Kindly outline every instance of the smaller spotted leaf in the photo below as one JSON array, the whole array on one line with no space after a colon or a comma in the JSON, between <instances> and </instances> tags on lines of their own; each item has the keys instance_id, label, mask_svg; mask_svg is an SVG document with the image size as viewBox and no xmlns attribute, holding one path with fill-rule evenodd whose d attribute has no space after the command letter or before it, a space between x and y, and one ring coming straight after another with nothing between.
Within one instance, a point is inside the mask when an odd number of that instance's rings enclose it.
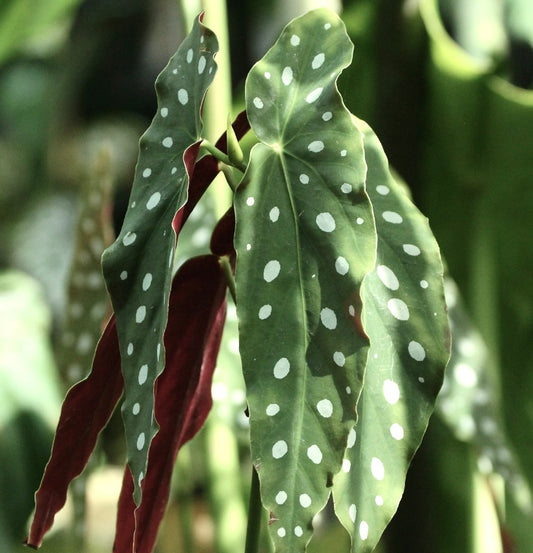
<instances>
[{"instance_id":1,"label":"smaller spotted leaf","mask_svg":"<svg viewBox=\"0 0 533 553\"><path fill-rule=\"evenodd\" d=\"M176 241L173 223L176 214L185 203L189 179L198 152L201 127L200 112L205 93L214 76L216 66L214 56L218 48L216 36L197 19L191 32L185 39L156 81L158 111L152 123L140 140L140 151L130 201L121 232L116 241L103 255L104 274L116 316L125 389L125 397L122 411L127 439L128 463L134 478L136 504L141 500L141 483L145 475L149 447L157 428L154 418L153 386L156 378L162 371L165 364L163 337L167 321L168 303ZM138 403L143 407L137 416L132 415L132 406Z\"/></svg>"},{"instance_id":2,"label":"smaller spotted leaf","mask_svg":"<svg viewBox=\"0 0 533 553\"><path fill-rule=\"evenodd\" d=\"M107 294L101 270L101 256L105 247L111 243L113 238L111 215L111 195L110 161L108 152L103 150L97 158L93 173L82 188L80 200L80 210L76 232L74 255L70 271L68 290L68 307L63 325L65 329L56 354L59 370L65 384L69 386L81 379L91 365L94 351L102 332L105 317L109 310Z\"/></svg>"},{"instance_id":3,"label":"smaller spotted leaf","mask_svg":"<svg viewBox=\"0 0 533 553\"><path fill-rule=\"evenodd\" d=\"M218 260L215 256L208 255L189 259L178 271L173 281L170 303L168 324L165 335L167 362L164 372L157 378L155 388L155 416L160 428L153 441L149 453L147 474L143 488L143 502L137 509L132 498L133 482L130 470L126 466L118 509L116 535L113 552L118 553L151 553L168 499L173 468L179 450L184 443L192 438L204 423L212 405L211 384L225 319L225 302L226 282ZM132 406L133 415L138 415L141 408L139 403Z\"/></svg>"},{"instance_id":4,"label":"smaller spotted leaf","mask_svg":"<svg viewBox=\"0 0 533 553\"><path fill-rule=\"evenodd\" d=\"M469 318L456 285L451 279L445 279L446 290L446 299L452 331L452 350L443 385L437 400L436 411L452 431L457 439L471 444L478 456L478 470L485 475L496 473L504 479L518 506L530 515L533 513L533 505L529 486L523 475L509 442L498 406L497 393L490 375L490 357L488 349L482 337Z\"/></svg>"},{"instance_id":5,"label":"smaller spotted leaf","mask_svg":"<svg viewBox=\"0 0 533 553\"><path fill-rule=\"evenodd\" d=\"M412 458L424 435L442 380L449 353L448 325L444 304L443 271L438 248L426 220L411 202L404 190L391 175L385 155L374 133L364 122L357 120L356 124L364 133L365 158L368 166L366 187L374 208L378 241L376 265L364 281L362 293L364 326L371 344L363 389L358 406L358 421L349 438L342 471L334 480L333 493L337 515L352 537L352 551L359 553L371 552L396 510L404 488L406 473Z\"/></svg>"},{"instance_id":6,"label":"smaller spotted leaf","mask_svg":"<svg viewBox=\"0 0 533 553\"><path fill-rule=\"evenodd\" d=\"M329 10L319 9L294 20L285 28L275 45L252 69L246 81L246 104L251 127L260 141L251 152L249 166L235 196L237 266L236 279L240 349L249 405L252 458L260 476L262 503L271 513L270 532L278 552L304 551L312 532L312 518L328 501L332 476L340 470L348 434L356 419L356 404L362 383L368 343L360 324L360 288L363 277L373 268L376 239L371 207L364 190L365 168L361 134L353 124L335 85L339 73L350 63L353 47L339 18Z\"/></svg>"}]
</instances>

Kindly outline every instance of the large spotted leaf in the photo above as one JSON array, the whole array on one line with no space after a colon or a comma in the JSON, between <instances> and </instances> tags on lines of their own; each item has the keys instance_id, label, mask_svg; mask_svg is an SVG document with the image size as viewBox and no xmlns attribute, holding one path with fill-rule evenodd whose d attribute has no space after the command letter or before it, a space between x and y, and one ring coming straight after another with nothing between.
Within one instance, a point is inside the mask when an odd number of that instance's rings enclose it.
<instances>
[{"instance_id":1,"label":"large spotted leaf","mask_svg":"<svg viewBox=\"0 0 533 553\"><path fill-rule=\"evenodd\" d=\"M291 22L267 55L252 68L246 83L246 99L249 121L260 142L252 150L249 167L236 193L236 279L241 353L250 415L252 456L260 478L263 505L271 512L270 532L277 551L303 551L312 531L312 518L327 502L333 475L340 470L348 433L355 423L356 409L369 345L360 325L360 289L362 280L374 265L376 239L371 207L364 191L365 169L361 135L344 106L336 87L336 78L351 61L353 47L339 18L331 12L321 8Z\"/></svg>"},{"instance_id":2,"label":"large spotted leaf","mask_svg":"<svg viewBox=\"0 0 533 553\"><path fill-rule=\"evenodd\" d=\"M372 551L396 509L403 491L408 466L425 432L443 377L444 370L449 354L448 324L445 310L441 262L438 248L426 220L411 202L404 190L391 175L385 155L374 133L361 121L356 122L364 133L365 157L368 167L367 190L374 208L378 241L376 265L365 281L362 292L364 325L371 343L364 385L358 407L358 423L351 432L342 471L335 479L333 491L337 516L351 534L353 551L359 553Z\"/></svg>"},{"instance_id":3,"label":"large spotted leaf","mask_svg":"<svg viewBox=\"0 0 533 553\"><path fill-rule=\"evenodd\" d=\"M214 56L218 47L215 35L198 21L156 81L158 111L152 123L141 139L140 150L129 207L119 236L114 244L104 253L103 262L104 273L116 315L125 390L125 396L122 410L127 440L128 462L135 481L135 501L139 503L141 496L140 486L145 474L149 446L155 433L153 385L165 364L163 337L167 321L168 302L176 239L172 224L174 216L186 201L188 180L198 150L201 127L200 110L206 90L213 78L215 69ZM139 414L133 414L133 405L141 405Z\"/></svg>"}]
</instances>

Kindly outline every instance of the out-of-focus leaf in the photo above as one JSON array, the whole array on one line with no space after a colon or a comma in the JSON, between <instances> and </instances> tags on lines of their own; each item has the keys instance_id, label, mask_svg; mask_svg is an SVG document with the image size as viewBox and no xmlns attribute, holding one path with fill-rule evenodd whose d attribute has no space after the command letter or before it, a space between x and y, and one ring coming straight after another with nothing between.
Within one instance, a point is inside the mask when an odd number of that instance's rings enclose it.
<instances>
[{"instance_id":1,"label":"out-of-focus leaf","mask_svg":"<svg viewBox=\"0 0 533 553\"><path fill-rule=\"evenodd\" d=\"M103 255L104 273L116 315L125 389L125 399L122 411L126 432L129 465L134 479L136 504L141 502L141 482L145 476L149 446L157 430L153 412L154 381L164 368L165 360L163 337L166 325L176 238L172 223L176 213L185 204L189 179L198 152L201 123L200 111L206 90L212 81L215 68L214 55L218 48L216 36L197 19L191 33L187 36L156 81L158 100L158 111L151 125L141 139L139 157L128 211L116 242ZM137 416L132 414L132 406L138 403L143 407Z\"/></svg>"},{"instance_id":2,"label":"out-of-focus leaf","mask_svg":"<svg viewBox=\"0 0 533 553\"><path fill-rule=\"evenodd\" d=\"M362 382L368 343L360 324L360 288L363 277L374 266L375 232L372 211L364 190L365 168L361 134L353 124L336 88L336 77L351 61L352 45L340 20L331 11L315 10L289 23L272 49L251 69L245 86L249 122L261 142L252 149L249 168L237 190L235 202L237 266L236 270L237 302L240 330L240 349L250 414L252 459L259 473L263 505L271 511L270 532L277 551L303 551L312 531L311 519L326 504L333 476L339 471L349 431L355 421L355 408Z\"/></svg>"},{"instance_id":3,"label":"out-of-focus leaf","mask_svg":"<svg viewBox=\"0 0 533 553\"><path fill-rule=\"evenodd\" d=\"M33 412L42 417L52 428L57 420L61 398L51 348L49 335L51 324L51 316L40 287L31 277L19 271L6 271L0 273L0 428L20 410Z\"/></svg>"},{"instance_id":4,"label":"out-of-focus leaf","mask_svg":"<svg viewBox=\"0 0 533 553\"><path fill-rule=\"evenodd\" d=\"M478 456L478 469L483 474L497 473L504 479L512 492L518 505L527 512L531 512L532 507L530 490L520 471L511 446L507 440L498 407L498 395L495 391L493 382L490 376L490 364L489 353L480 334L475 328L466 313L456 284L448 278L446 282L446 298L452 330L452 352L445 379L437 403L437 411L451 429L457 439L472 444Z\"/></svg>"},{"instance_id":5,"label":"out-of-focus leaf","mask_svg":"<svg viewBox=\"0 0 533 553\"><path fill-rule=\"evenodd\" d=\"M105 247L111 243L113 235L111 216L112 211L110 197L111 189L109 159L109 152L102 150L97 160L92 177L88 179L83 188L80 200L81 207L76 230L76 239L69 280L67 313L63 325L64 330L56 356L58 360L58 367L64 381L68 385L77 381L86 374L91 365L95 347L101 334L105 316L109 309L106 291L100 265L100 259Z\"/></svg>"},{"instance_id":6,"label":"out-of-focus leaf","mask_svg":"<svg viewBox=\"0 0 533 553\"><path fill-rule=\"evenodd\" d=\"M174 279L169 308L169 318L165 336L167 366L155 383L155 416L160 428L151 445L148 459L147 474L143 488L143 502L137 509L132 498L133 482L130 470L126 468L119 504L116 537L114 547L115 553L151 553L168 498L172 472L177 454L182 445L193 437L202 425L211 408L211 382L218 352L225 318L225 280L217 258L213 256L204 256L191 259L180 268ZM138 415L141 407L139 403L132 406L133 415Z\"/></svg>"},{"instance_id":7,"label":"out-of-focus leaf","mask_svg":"<svg viewBox=\"0 0 533 553\"><path fill-rule=\"evenodd\" d=\"M42 32L55 23L60 23L72 8L78 4L80 0L49 0L45 2L35 2L31 0L2 0L0 7L0 64L16 51L25 42Z\"/></svg>"},{"instance_id":8,"label":"out-of-focus leaf","mask_svg":"<svg viewBox=\"0 0 533 553\"><path fill-rule=\"evenodd\" d=\"M426 219L411 202L404 190L391 175L386 157L373 131L362 121L356 120L364 135L365 158L368 166L366 188L374 208L378 238L376 267L364 280L362 292L364 326L371 343L363 390L358 405L358 421L350 436L342 473L335 478L333 490L337 515L353 537L352 551L360 553L372 551L397 508L402 493L409 464L425 433L442 380L449 353L448 323L445 311L441 261L439 251Z\"/></svg>"}]
</instances>

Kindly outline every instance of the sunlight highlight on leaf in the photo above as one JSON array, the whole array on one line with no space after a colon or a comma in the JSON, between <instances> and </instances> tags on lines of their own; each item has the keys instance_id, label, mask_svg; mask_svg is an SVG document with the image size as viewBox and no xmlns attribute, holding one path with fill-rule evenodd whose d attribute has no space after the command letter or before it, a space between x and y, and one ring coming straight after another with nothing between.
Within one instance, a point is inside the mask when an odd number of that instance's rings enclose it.
<instances>
[{"instance_id":1,"label":"sunlight highlight on leaf","mask_svg":"<svg viewBox=\"0 0 533 553\"><path fill-rule=\"evenodd\" d=\"M341 21L332 12L320 9L295 20L286 27L274 47L252 68L245 87L250 124L261 142L252 150L249 168L237 190L235 203L237 264L236 277L241 356L249 403L252 457L260 478L263 505L271 511L269 528L277 551L303 551L312 531L312 518L327 502L333 475L341 469L343 449L356 417L355 406L360 391L367 352L367 339L360 325L361 304L359 294L362 279L374 264L375 232L371 207L364 191L365 168L361 137L336 89L336 78L351 61L352 47Z\"/></svg>"}]
</instances>

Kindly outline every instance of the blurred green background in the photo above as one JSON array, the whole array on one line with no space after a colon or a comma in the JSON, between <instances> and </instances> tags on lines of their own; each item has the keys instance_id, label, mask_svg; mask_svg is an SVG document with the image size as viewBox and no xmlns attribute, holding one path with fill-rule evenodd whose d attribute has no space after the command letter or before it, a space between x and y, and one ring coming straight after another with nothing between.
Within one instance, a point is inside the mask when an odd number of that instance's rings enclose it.
<instances>
[{"instance_id":1,"label":"blurred green background","mask_svg":"<svg viewBox=\"0 0 533 553\"><path fill-rule=\"evenodd\" d=\"M533 86L533 2L529 0L338 0L327 5L340 12L355 46L354 62L338 82L348 108L374 127L397 174L407 183L419 208L428 216L455 285L450 281L450 313L459 308L449 385L409 474L402 506L377 549L382 553L500 553L533 551L533 527L525 483L533 483ZM3 0L0 6L0 551L20 551L65 390L89 371L91 356L106 309L102 281L78 276L99 273L98 256L120 226L133 177L138 139L156 110L153 82L202 8L220 40L218 88L206 102L206 131L211 140L225 128L227 114L241 110L245 75L290 19L319 4L310 0L228 0L194 1L156 0ZM244 390L239 366L235 311L231 310L213 390L215 406L204 431L180 454L171 504L158 544L158 552L243 550L249 470ZM80 478L43 551L110 551L124 454L119 417L115 416L106 430L87 477ZM197 207L181 241L176 266L187 256L205 251L216 217L223 212L227 194L219 189ZM310 551L343 550L348 538L326 511L320 518ZM467 362L478 375L466 400L454 387L454 367ZM80 244L90 244L91 259L80 256Z\"/></svg>"}]
</instances>

